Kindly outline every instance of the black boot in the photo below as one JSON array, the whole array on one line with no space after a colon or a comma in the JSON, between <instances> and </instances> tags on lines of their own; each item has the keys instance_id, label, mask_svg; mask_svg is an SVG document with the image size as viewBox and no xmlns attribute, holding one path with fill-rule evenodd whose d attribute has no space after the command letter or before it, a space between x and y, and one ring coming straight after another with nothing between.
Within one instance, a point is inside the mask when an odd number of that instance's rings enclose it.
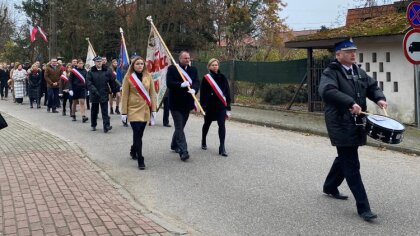
<instances>
[{"instance_id":1,"label":"black boot","mask_svg":"<svg viewBox=\"0 0 420 236\"><path fill-rule=\"evenodd\" d=\"M228 155L228 154L225 149L224 145L220 145L219 148L219 155L227 157Z\"/></svg>"},{"instance_id":2,"label":"black boot","mask_svg":"<svg viewBox=\"0 0 420 236\"><path fill-rule=\"evenodd\" d=\"M66 111L62 111L62 115L65 116L66 116Z\"/></svg>"},{"instance_id":3,"label":"black boot","mask_svg":"<svg viewBox=\"0 0 420 236\"><path fill-rule=\"evenodd\" d=\"M130 155L133 160L136 160L137 158L136 151L134 146L131 146L130 151Z\"/></svg>"},{"instance_id":4,"label":"black boot","mask_svg":"<svg viewBox=\"0 0 420 236\"><path fill-rule=\"evenodd\" d=\"M84 123L88 121L88 118L86 116L82 116L82 122Z\"/></svg>"},{"instance_id":5,"label":"black boot","mask_svg":"<svg viewBox=\"0 0 420 236\"><path fill-rule=\"evenodd\" d=\"M110 114L114 114L113 107L110 107Z\"/></svg>"},{"instance_id":6,"label":"black boot","mask_svg":"<svg viewBox=\"0 0 420 236\"><path fill-rule=\"evenodd\" d=\"M120 106L116 106L115 112L116 114L120 114L119 107Z\"/></svg>"},{"instance_id":7,"label":"black boot","mask_svg":"<svg viewBox=\"0 0 420 236\"><path fill-rule=\"evenodd\" d=\"M140 170L144 170L145 168L144 157L142 156L138 156L138 167Z\"/></svg>"},{"instance_id":8,"label":"black boot","mask_svg":"<svg viewBox=\"0 0 420 236\"><path fill-rule=\"evenodd\" d=\"M205 136L203 139L202 137L201 145L201 149L206 150L207 150L206 140Z\"/></svg>"},{"instance_id":9,"label":"black boot","mask_svg":"<svg viewBox=\"0 0 420 236\"><path fill-rule=\"evenodd\" d=\"M72 115L72 121L76 121L76 115Z\"/></svg>"}]
</instances>

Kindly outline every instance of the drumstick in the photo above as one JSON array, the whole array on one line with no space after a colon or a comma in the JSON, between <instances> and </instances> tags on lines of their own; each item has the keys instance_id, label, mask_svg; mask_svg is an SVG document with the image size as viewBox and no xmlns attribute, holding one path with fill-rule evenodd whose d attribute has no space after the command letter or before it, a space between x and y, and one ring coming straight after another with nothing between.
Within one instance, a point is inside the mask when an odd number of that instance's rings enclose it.
<instances>
[{"instance_id":1,"label":"drumstick","mask_svg":"<svg viewBox=\"0 0 420 236\"><path fill-rule=\"evenodd\" d=\"M372 115L371 113L361 111L360 114L363 114L367 116Z\"/></svg>"},{"instance_id":2,"label":"drumstick","mask_svg":"<svg viewBox=\"0 0 420 236\"><path fill-rule=\"evenodd\" d=\"M388 115L386 110L383 106L382 108L385 115L386 116L388 117Z\"/></svg>"}]
</instances>

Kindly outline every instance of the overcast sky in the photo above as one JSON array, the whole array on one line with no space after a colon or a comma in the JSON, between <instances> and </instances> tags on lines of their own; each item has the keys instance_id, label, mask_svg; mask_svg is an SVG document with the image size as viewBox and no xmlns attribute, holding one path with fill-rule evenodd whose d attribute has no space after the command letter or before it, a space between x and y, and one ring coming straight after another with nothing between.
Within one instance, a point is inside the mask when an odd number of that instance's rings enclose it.
<instances>
[{"instance_id":1,"label":"overcast sky","mask_svg":"<svg viewBox=\"0 0 420 236\"><path fill-rule=\"evenodd\" d=\"M314 1L308 0L285 0L288 5L280 14L281 18L286 18L286 24L291 28L295 30L314 29L319 29L323 25L327 26L327 27L344 25L345 21L345 13L348 8L353 8L358 3L353 0L318 0Z\"/></svg>"}]
</instances>

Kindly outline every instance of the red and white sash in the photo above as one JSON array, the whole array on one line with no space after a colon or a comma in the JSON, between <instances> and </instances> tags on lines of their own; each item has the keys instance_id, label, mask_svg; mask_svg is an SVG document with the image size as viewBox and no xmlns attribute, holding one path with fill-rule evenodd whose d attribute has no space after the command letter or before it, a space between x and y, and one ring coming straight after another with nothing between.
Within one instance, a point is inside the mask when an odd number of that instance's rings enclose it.
<instances>
[{"instance_id":1,"label":"red and white sash","mask_svg":"<svg viewBox=\"0 0 420 236\"><path fill-rule=\"evenodd\" d=\"M129 78L131 82L135 87L139 94L141 95L148 105L150 107L152 106L151 101L149 94L145 88L143 84L139 79L137 75L133 72L130 76Z\"/></svg>"},{"instance_id":2,"label":"red and white sash","mask_svg":"<svg viewBox=\"0 0 420 236\"><path fill-rule=\"evenodd\" d=\"M179 66L179 64L177 64L175 65L179 68L183 75L185 79L189 82L190 86L192 86L192 80L191 78L186 71ZM199 111L199 109L198 105L194 100L194 111L197 112Z\"/></svg>"},{"instance_id":3,"label":"red and white sash","mask_svg":"<svg viewBox=\"0 0 420 236\"><path fill-rule=\"evenodd\" d=\"M85 80L84 76L77 70L74 68L70 70L72 71L71 72L84 84L86 83Z\"/></svg>"},{"instance_id":4,"label":"red and white sash","mask_svg":"<svg viewBox=\"0 0 420 236\"><path fill-rule=\"evenodd\" d=\"M210 85L213 89L216 94L226 108L228 106L227 103L226 98L223 93L219 86L217 84L214 80L210 74L206 74L204 77L206 80Z\"/></svg>"},{"instance_id":5,"label":"red and white sash","mask_svg":"<svg viewBox=\"0 0 420 236\"><path fill-rule=\"evenodd\" d=\"M61 76L60 77L62 80L66 82L69 81L68 77L66 76L66 72L63 72Z\"/></svg>"}]
</instances>

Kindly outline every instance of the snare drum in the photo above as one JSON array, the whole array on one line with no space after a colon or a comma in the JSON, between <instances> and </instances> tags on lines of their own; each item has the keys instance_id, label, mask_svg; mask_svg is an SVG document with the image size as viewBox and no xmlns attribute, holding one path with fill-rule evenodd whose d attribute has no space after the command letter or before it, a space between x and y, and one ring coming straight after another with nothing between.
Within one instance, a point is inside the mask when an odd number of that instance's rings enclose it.
<instances>
[{"instance_id":1,"label":"snare drum","mask_svg":"<svg viewBox=\"0 0 420 236\"><path fill-rule=\"evenodd\" d=\"M366 129L367 135L376 140L383 141L381 142L392 144L397 144L402 142L405 129L404 125L395 120L391 118L379 115L368 115L366 122Z\"/></svg>"}]
</instances>

